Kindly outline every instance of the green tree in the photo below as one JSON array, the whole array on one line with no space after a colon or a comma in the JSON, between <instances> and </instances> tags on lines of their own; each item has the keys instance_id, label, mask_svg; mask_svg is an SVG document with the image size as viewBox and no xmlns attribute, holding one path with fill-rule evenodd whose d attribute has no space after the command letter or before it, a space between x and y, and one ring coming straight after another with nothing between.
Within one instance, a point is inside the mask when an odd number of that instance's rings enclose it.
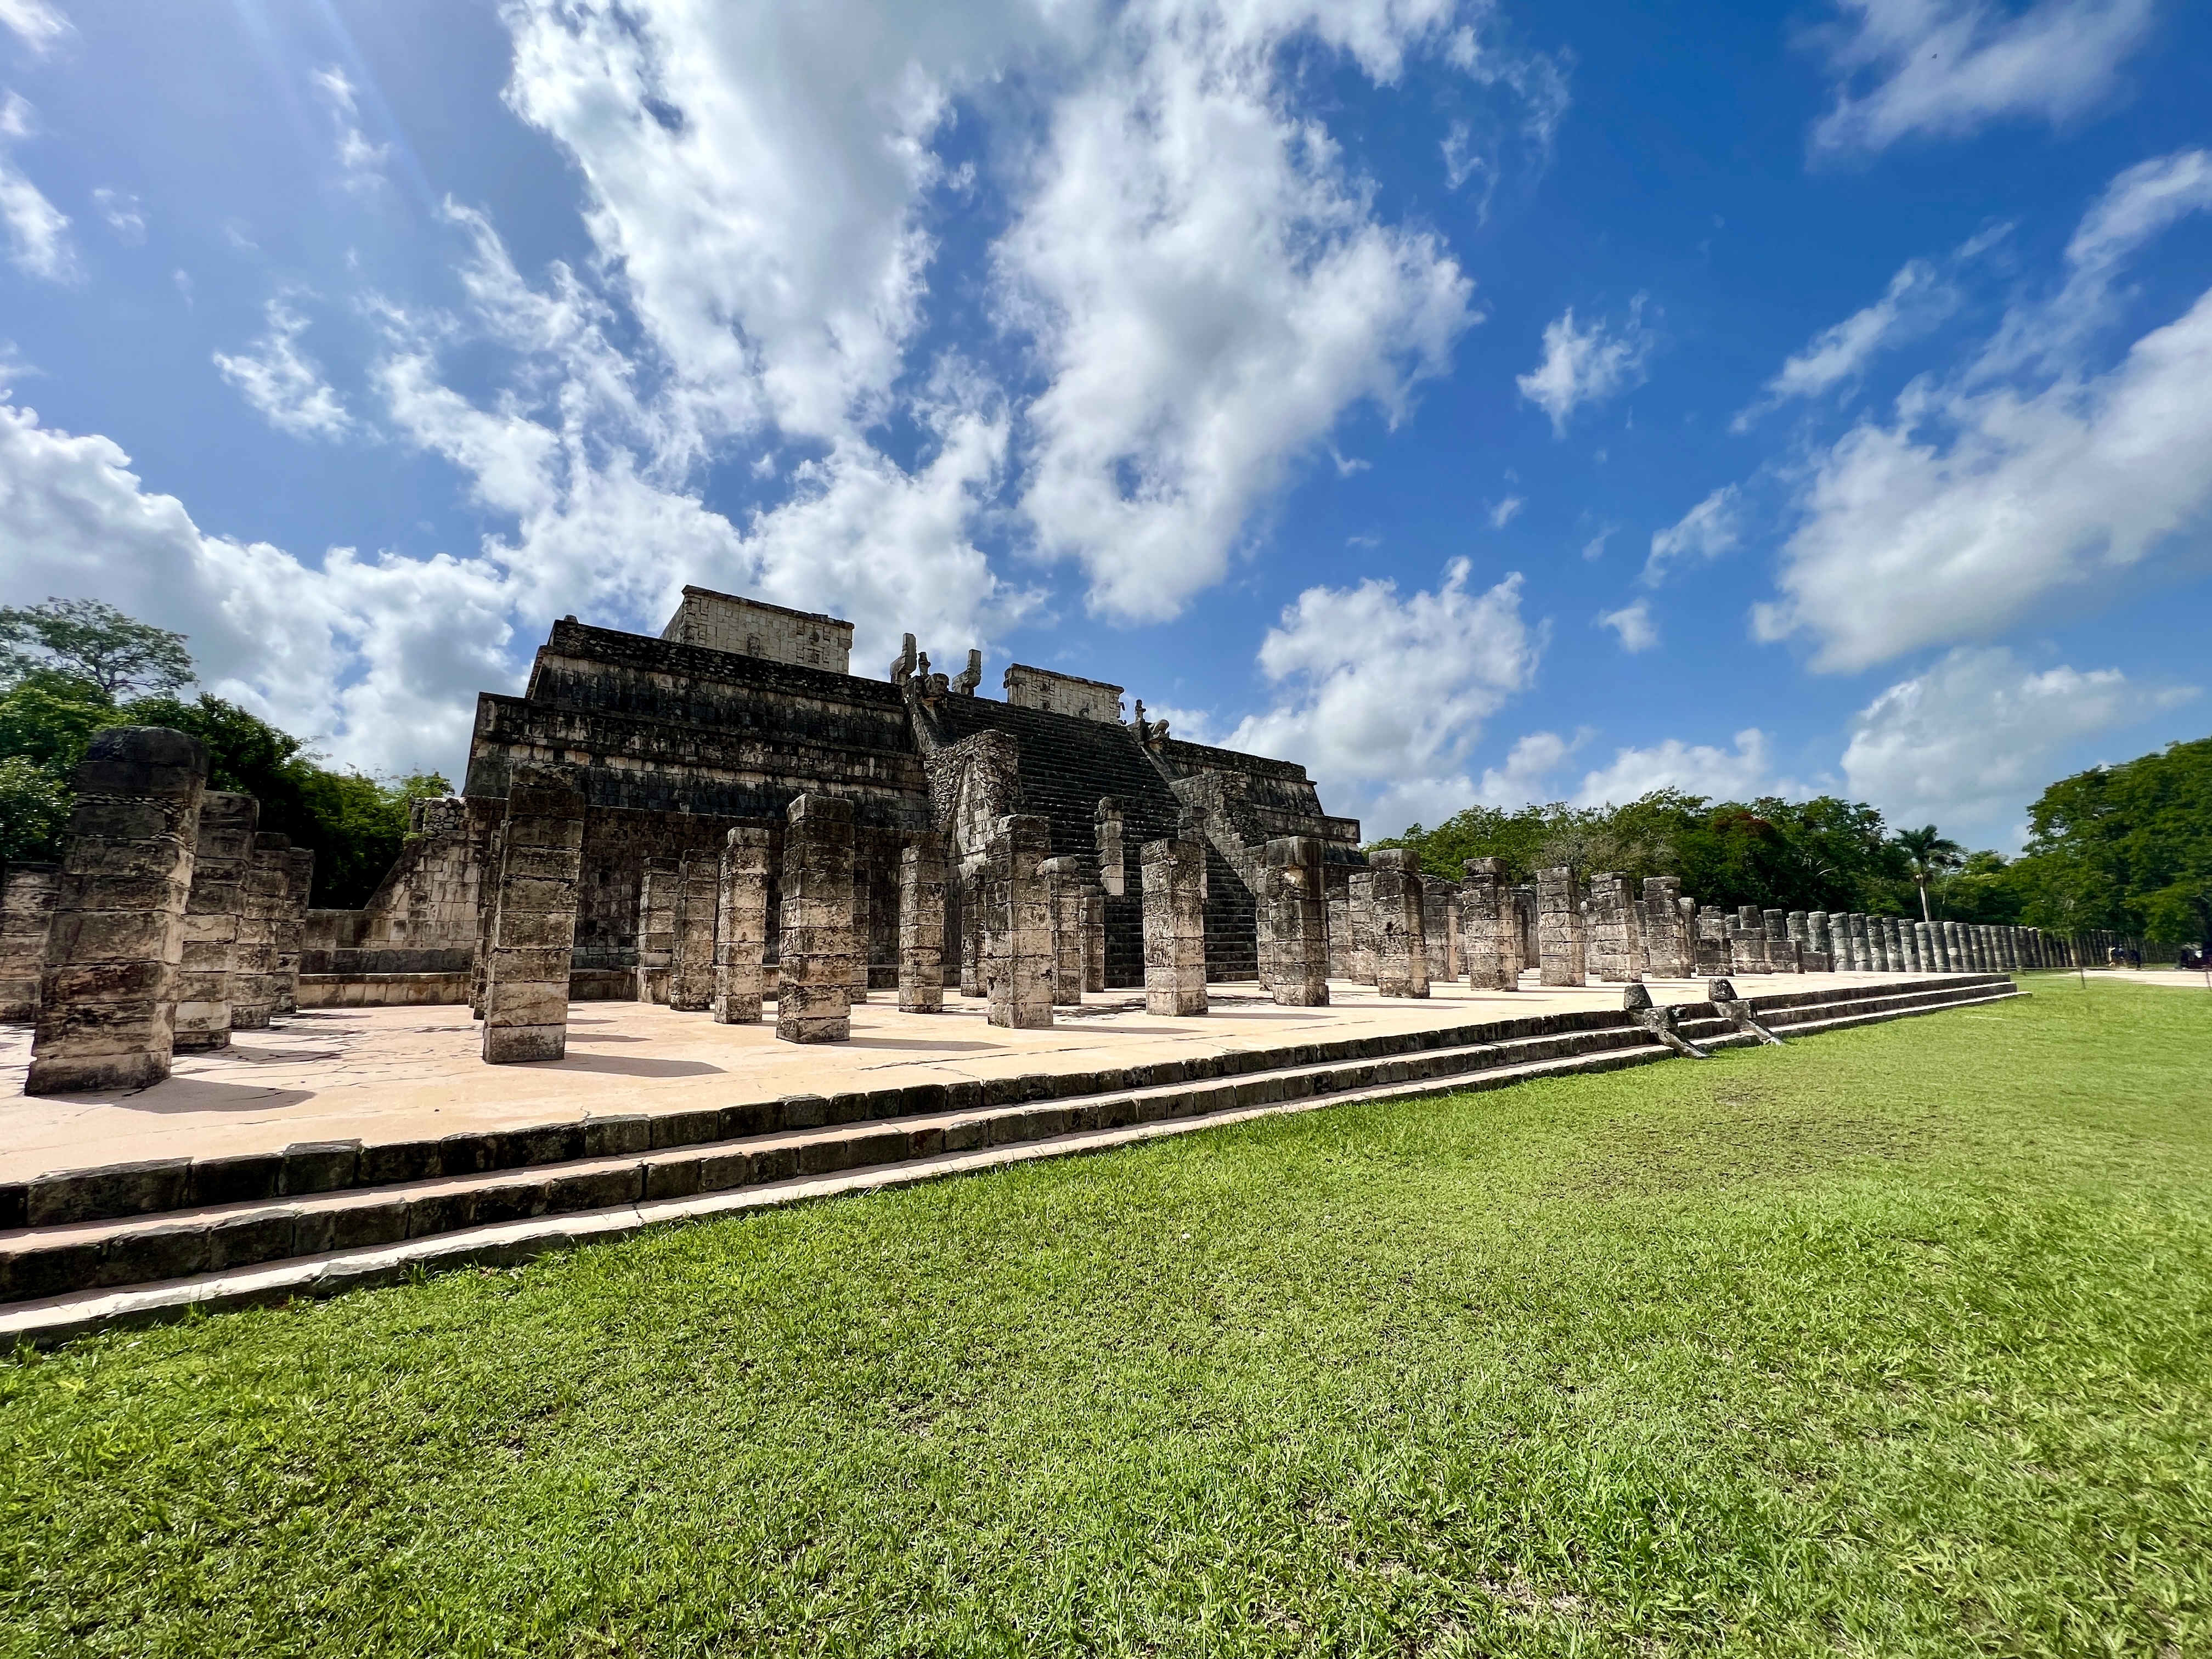
<instances>
[{"instance_id":1,"label":"green tree","mask_svg":"<svg viewBox=\"0 0 2212 1659\"><path fill-rule=\"evenodd\" d=\"M1932 823L1919 828L1898 831L1894 838L1917 889L1923 921L1935 920L1929 891L1933 882L1963 862L1966 849L1955 841L1942 835L1937 826Z\"/></svg>"},{"instance_id":2,"label":"green tree","mask_svg":"<svg viewBox=\"0 0 2212 1659\"><path fill-rule=\"evenodd\" d=\"M2024 900L2024 920L2039 927L2106 929L2168 943L2212 939L2212 738L2173 744L2125 763L2080 773L2051 784L2030 809L2031 835L2026 854L2014 866L2013 884ZM2069 900L2074 907L2071 920L2060 913Z\"/></svg>"},{"instance_id":3,"label":"green tree","mask_svg":"<svg viewBox=\"0 0 2212 1659\"><path fill-rule=\"evenodd\" d=\"M70 809L70 791L45 769L22 756L0 756L0 865L25 861L46 861L58 857Z\"/></svg>"},{"instance_id":4,"label":"green tree","mask_svg":"<svg viewBox=\"0 0 2212 1659\"><path fill-rule=\"evenodd\" d=\"M112 700L131 692L169 692L191 684L195 673L184 635L138 622L97 599L51 599L32 607L0 607L0 677L15 678L38 670L60 671L90 682Z\"/></svg>"}]
</instances>

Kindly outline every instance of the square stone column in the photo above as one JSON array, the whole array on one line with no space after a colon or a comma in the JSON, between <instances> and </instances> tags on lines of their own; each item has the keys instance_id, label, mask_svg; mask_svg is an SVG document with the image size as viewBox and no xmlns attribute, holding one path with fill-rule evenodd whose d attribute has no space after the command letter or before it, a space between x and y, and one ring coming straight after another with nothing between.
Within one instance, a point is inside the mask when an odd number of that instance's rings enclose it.
<instances>
[{"instance_id":1,"label":"square stone column","mask_svg":"<svg viewBox=\"0 0 2212 1659\"><path fill-rule=\"evenodd\" d=\"M1352 911L1348 890L1327 896L1324 905L1328 935L1328 973L1332 979L1352 980L1353 959Z\"/></svg>"},{"instance_id":2,"label":"square stone column","mask_svg":"<svg viewBox=\"0 0 2212 1659\"><path fill-rule=\"evenodd\" d=\"M564 1055L585 818L585 800L572 773L564 769L518 764L510 775L501 862L495 878L496 908L487 967L482 1059L490 1065L561 1059Z\"/></svg>"},{"instance_id":3,"label":"square stone column","mask_svg":"<svg viewBox=\"0 0 2212 1659\"><path fill-rule=\"evenodd\" d=\"M1729 940L1732 971L1738 974L1762 974L1771 971L1766 949L1766 937L1763 914L1757 907L1743 906L1729 919Z\"/></svg>"},{"instance_id":4,"label":"square stone column","mask_svg":"<svg viewBox=\"0 0 2212 1659\"><path fill-rule=\"evenodd\" d=\"M849 1039L852 978L854 823L850 800L809 793L797 797L787 808L781 884L777 1037L796 1042L842 1042Z\"/></svg>"},{"instance_id":5,"label":"square stone column","mask_svg":"<svg viewBox=\"0 0 2212 1659\"><path fill-rule=\"evenodd\" d=\"M678 1012L706 1012L711 1009L715 987L715 935L720 904L720 854L695 849L680 854L675 884L667 1006Z\"/></svg>"},{"instance_id":6,"label":"square stone column","mask_svg":"<svg viewBox=\"0 0 2212 1659\"><path fill-rule=\"evenodd\" d=\"M301 956L305 937L307 913L310 904L315 854L312 849L295 846L286 849L287 878L285 904L276 924L273 966L272 1012L283 1016L296 1015Z\"/></svg>"},{"instance_id":7,"label":"square stone column","mask_svg":"<svg viewBox=\"0 0 2212 1659\"><path fill-rule=\"evenodd\" d=\"M853 952L850 963L849 1003L855 1006L868 1002L872 926L871 892L866 860L856 836L851 908Z\"/></svg>"},{"instance_id":8,"label":"square stone column","mask_svg":"<svg viewBox=\"0 0 2212 1659\"><path fill-rule=\"evenodd\" d=\"M1651 876L1643 881L1644 916L1643 954L1644 971L1654 979L1682 979L1691 975L1687 934L1681 913L1680 878Z\"/></svg>"},{"instance_id":9,"label":"square stone column","mask_svg":"<svg viewBox=\"0 0 2212 1659\"><path fill-rule=\"evenodd\" d=\"M1049 854L1049 820L1040 815L1018 814L1000 817L988 843L981 930L989 1024L1010 1029L1043 1029L1051 1026L1055 967L1051 897L1043 866Z\"/></svg>"},{"instance_id":10,"label":"square stone column","mask_svg":"<svg viewBox=\"0 0 2212 1659\"><path fill-rule=\"evenodd\" d=\"M1461 886L1461 933L1470 985L1476 989L1516 990L1522 965L1522 933L1514 892L1504 880L1502 860L1492 857L1464 860L1465 878Z\"/></svg>"},{"instance_id":11,"label":"square stone column","mask_svg":"<svg viewBox=\"0 0 2212 1659\"><path fill-rule=\"evenodd\" d=\"M676 899L680 866L675 859L654 857L645 860L639 896L637 933L636 1000L643 1004L666 1005L674 951Z\"/></svg>"},{"instance_id":12,"label":"square stone column","mask_svg":"<svg viewBox=\"0 0 2212 1659\"><path fill-rule=\"evenodd\" d=\"M39 1001L40 975L49 927L59 887L59 865L45 863L22 863L8 866L0 883L0 1023L29 1023L34 1021Z\"/></svg>"},{"instance_id":13,"label":"square stone column","mask_svg":"<svg viewBox=\"0 0 2212 1659\"><path fill-rule=\"evenodd\" d=\"M1377 982L1374 908L1375 878L1372 868L1352 872L1347 885L1350 924L1347 975L1356 982L1372 986Z\"/></svg>"},{"instance_id":14,"label":"square stone column","mask_svg":"<svg viewBox=\"0 0 2212 1659\"><path fill-rule=\"evenodd\" d=\"M1541 983L1547 986L1581 986L1586 982L1585 919L1581 909L1580 884L1572 867L1562 866L1538 871L1536 885Z\"/></svg>"},{"instance_id":15,"label":"square stone column","mask_svg":"<svg viewBox=\"0 0 2212 1659\"><path fill-rule=\"evenodd\" d=\"M1728 916L1717 906L1705 905L1698 909L1694 917L1693 946L1695 977L1725 975L1731 971Z\"/></svg>"},{"instance_id":16,"label":"square stone column","mask_svg":"<svg viewBox=\"0 0 2212 1659\"><path fill-rule=\"evenodd\" d=\"M1080 1006L1084 984L1084 971L1081 897L1085 872L1084 860L1072 854L1043 860L1042 868L1046 880L1052 927L1054 968L1052 1002L1056 1006Z\"/></svg>"},{"instance_id":17,"label":"square stone column","mask_svg":"<svg viewBox=\"0 0 2212 1659\"><path fill-rule=\"evenodd\" d=\"M176 1052L213 1051L229 1047L233 982L236 970L238 935L258 812L258 801L247 794L209 791L203 799L191 889L184 921L173 1046Z\"/></svg>"},{"instance_id":18,"label":"square stone column","mask_svg":"<svg viewBox=\"0 0 2212 1659\"><path fill-rule=\"evenodd\" d=\"M740 826L727 831L717 872L718 893L714 943L714 994L710 1012L716 1024L757 1024L763 1007L771 841L768 829Z\"/></svg>"},{"instance_id":19,"label":"square stone column","mask_svg":"<svg viewBox=\"0 0 2212 1659\"><path fill-rule=\"evenodd\" d=\"M289 885L289 837L270 832L256 832L244 874L232 977L230 1025L233 1031L267 1029L276 1011L276 970L277 944Z\"/></svg>"},{"instance_id":20,"label":"square stone column","mask_svg":"<svg viewBox=\"0 0 2212 1659\"><path fill-rule=\"evenodd\" d=\"M1426 952L1429 982L1455 982L1461 976L1462 946L1459 936L1459 896L1457 884L1444 878L1424 874L1420 878L1424 897L1424 937Z\"/></svg>"},{"instance_id":21,"label":"square stone column","mask_svg":"<svg viewBox=\"0 0 2212 1659\"><path fill-rule=\"evenodd\" d=\"M44 956L27 1095L148 1087L171 1074L179 970L208 765L207 750L197 739L165 727L118 727L96 733L75 776L76 797Z\"/></svg>"},{"instance_id":22,"label":"square stone column","mask_svg":"<svg viewBox=\"0 0 2212 1659\"><path fill-rule=\"evenodd\" d=\"M1098 882L1085 882L1080 896L1083 946L1083 988L1086 992L1103 993L1106 988L1106 890Z\"/></svg>"},{"instance_id":23,"label":"square stone column","mask_svg":"<svg viewBox=\"0 0 2212 1659\"><path fill-rule=\"evenodd\" d=\"M1266 890L1262 902L1270 908L1272 953L1269 991L1278 1006L1321 1006L1328 1005L1328 928L1324 895L1323 845L1316 837L1283 837L1269 840L1265 848Z\"/></svg>"},{"instance_id":24,"label":"square stone column","mask_svg":"<svg viewBox=\"0 0 2212 1659\"><path fill-rule=\"evenodd\" d=\"M1589 970L1602 981L1621 983L1641 981L1642 945L1632 903L1628 878L1616 872L1600 872L1589 879Z\"/></svg>"},{"instance_id":25,"label":"square stone column","mask_svg":"<svg viewBox=\"0 0 2212 1659\"><path fill-rule=\"evenodd\" d=\"M1425 890L1416 854L1408 848L1385 848L1371 854L1371 927L1378 994L1389 997L1423 999L1430 995L1425 937Z\"/></svg>"},{"instance_id":26,"label":"square stone column","mask_svg":"<svg viewBox=\"0 0 2212 1659\"><path fill-rule=\"evenodd\" d=\"M898 1006L902 1013L938 1013L943 1012L945 889L943 842L935 832L925 832L913 836L902 850L900 877L900 944Z\"/></svg>"},{"instance_id":27,"label":"square stone column","mask_svg":"<svg viewBox=\"0 0 2212 1659\"><path fill-rule=\"evenodd\" d=\"M1146 1008L1151 1014L1193 1017L1208 1012L1205 975L1202 881L1204 844L1179 837L1146 843L1140 854Z\"/></svg>"},{"instance_id":28,"label":"square stone column","mask_svg":"<svg viewBox=\"0 0 2212 1659\"><path fill-rule=\"evenodd\" d=\"M471 972L471 1006L473 1021L484 1018L490 961L497 915L498 873L503 861L505 826L503 820L491 824L487 836L483 872L477 885L476 938Z\"/></svg>"},{"instance_id":29,"label":"square stone column","mask_svg":"<svg viewBox=\"0 0 2212 1659\"><path fill-rule=\"evenodd\" d=\"M1101 798L1094 812L1094 833L1103 889L1110 896L1122 896L1126 890L1126 871L1124 845L1124 817L1122 808L1114 797Z\"/></svg>"}]
</instances>

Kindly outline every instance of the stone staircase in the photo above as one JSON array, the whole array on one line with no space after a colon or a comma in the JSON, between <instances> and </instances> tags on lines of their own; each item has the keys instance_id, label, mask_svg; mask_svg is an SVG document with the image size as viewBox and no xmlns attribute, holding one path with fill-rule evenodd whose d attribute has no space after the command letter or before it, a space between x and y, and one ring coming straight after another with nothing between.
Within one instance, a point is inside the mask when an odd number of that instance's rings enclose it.
<instances>
[{"instance_id":1,"label":"stone staircase","mask_svg":"<svg viewBox=\"0 0 2212 1659\"><path fill-rule=\"evenodd\" d=\"M312 1142L267 1155L167 1160L55 1173L0 1187L0 1343L49 1344L109 1325L173 1316L186 1307L216 1308L332 1293L441 1266L515 1260L655 1224L1075 1152L1275 1112L1505 1085L1534 1078L1616 1069L1673 1057L1651 1032L1620 1011L1589 1010L1115 1068L757 1102L713 1109L634 1114L403 1143ZM2020 995L2004 975L1969 975L1744 998L1759 1022L1785 1038ZM1710 1003L1675 1005L1680 1032L1710 1049L1759 1042Z\"/></svg>"}]
</instances>

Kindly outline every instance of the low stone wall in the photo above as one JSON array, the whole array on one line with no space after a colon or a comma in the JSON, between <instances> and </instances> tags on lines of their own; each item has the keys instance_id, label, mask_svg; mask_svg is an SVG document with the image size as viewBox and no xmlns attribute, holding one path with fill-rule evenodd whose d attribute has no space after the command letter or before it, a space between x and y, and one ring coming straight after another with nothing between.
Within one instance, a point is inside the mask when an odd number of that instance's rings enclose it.
<instances>
[{"instance_id":1,"label":"low stone wall","mask_svg":"<svg viewBox=\"0 0 2212 1659\"><path fill-rule=\"evenodd\" d=\"M368 1006L458 1005L470 1002L471 975L465 969L457 972L405 972L358 975L301 975L299 983L298 1005L301 1010Z\"/></svg>"}]
</instances>

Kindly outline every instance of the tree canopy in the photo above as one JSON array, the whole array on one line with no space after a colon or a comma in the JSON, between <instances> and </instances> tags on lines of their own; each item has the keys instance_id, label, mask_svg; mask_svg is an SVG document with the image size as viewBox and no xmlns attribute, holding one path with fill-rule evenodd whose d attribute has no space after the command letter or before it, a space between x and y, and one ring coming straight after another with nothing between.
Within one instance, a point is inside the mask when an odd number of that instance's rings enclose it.
<instances>
[{"instance_id":1,"label":"tree canopy","mask_svg":"<svg viewBox=\"0 0 2212 1659\"><path fill-rule=\"evenodd\" d=\"M2110 929L2147 939L2171 942L2212 939L2212 738L2175 744L2125 763L2085 771L2051 783L2029 810L2031 835L2025 854L2011 866L2011 884L2017 892L2023 918L2032 926Z\"/></svg>"},{"instance_id":2,"label":"tree canopy","mask_svg":"<svg viewBox=\"0 0 2212 1659\"><path fill-rule=\"evenodd\" d=\"M52 671L90 683L112 700L131 691L151 693L173 691L191 684L195 675L184 635L138 622L113 607L94 599L51 599L32 607L0 607L0 677L11 680L40 671Z\"/></svg>"}]
</instances>

